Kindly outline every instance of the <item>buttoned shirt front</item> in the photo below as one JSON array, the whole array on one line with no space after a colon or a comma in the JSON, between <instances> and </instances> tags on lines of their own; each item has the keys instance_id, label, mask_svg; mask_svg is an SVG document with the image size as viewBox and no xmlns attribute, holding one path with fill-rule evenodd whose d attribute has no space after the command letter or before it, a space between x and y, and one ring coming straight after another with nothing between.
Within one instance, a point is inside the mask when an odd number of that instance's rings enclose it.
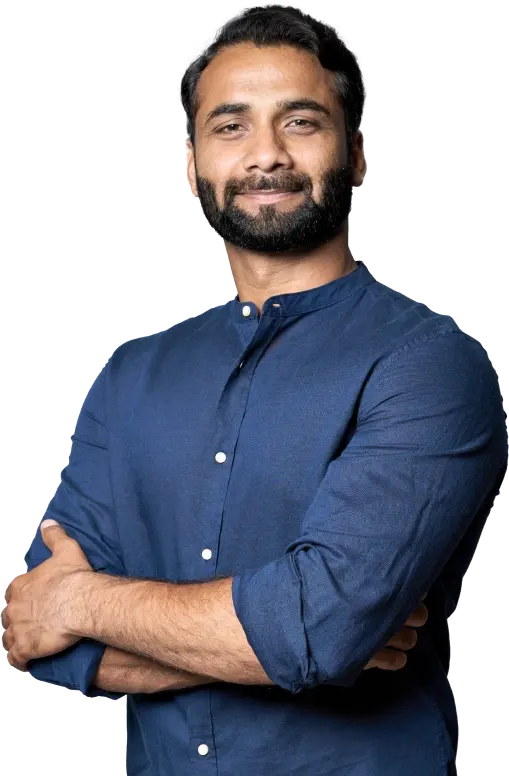
<instances>
[{"instance_id":1,"label":"buttoned shirt front","mask_svg":"<svg viewBox=\"0 0 509 776\"><path fill-rule=\"evenodd\" d=\"M127 772L128 776L453 776L458 734L454 697L447 677L449 666L448 619L457 606L462 581L507 468L506 418L496 372L483 346L453 321L376 280L361 260L351 272L317 288L269 297L259 313L254 303L236 298L158 333L125 342L116 349L90 388L76 424L69 462L43 518L52 516L80 543L94 569L114 574L184 583L233 576L232 601L248 640L273 686L218 682L178 690L127 695ZM106 645L84 638L62 653L30 662L32 676L94 696L122 698L91 684ZM402 626L425 592L429 616L403 669L362 669ZM25 558L28 571L50 556L38 529Z\"/></svg>"}]
</instances>

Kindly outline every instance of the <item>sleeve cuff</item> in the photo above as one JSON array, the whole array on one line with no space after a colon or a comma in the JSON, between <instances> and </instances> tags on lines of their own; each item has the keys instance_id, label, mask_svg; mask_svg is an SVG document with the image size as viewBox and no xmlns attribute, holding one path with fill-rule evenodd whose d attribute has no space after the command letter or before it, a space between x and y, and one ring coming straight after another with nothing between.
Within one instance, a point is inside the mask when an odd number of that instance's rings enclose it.
<instances>
[{"instance_id":1,"label":"sleeve cuff","mask_svg":"<svg viewBox=\"0 0 509 776\"><path fill-rule=\"evenodd\" d=\"M106 647L103 643L84 638L69 648L55 655L29 661L28 668L30 674L36 679L65 687L72 690L78 690L87 697L94 697L101 696L116 700L123 697L125 693L108 692L92 684L93 680Z\"/></svg>"}]
</instances>

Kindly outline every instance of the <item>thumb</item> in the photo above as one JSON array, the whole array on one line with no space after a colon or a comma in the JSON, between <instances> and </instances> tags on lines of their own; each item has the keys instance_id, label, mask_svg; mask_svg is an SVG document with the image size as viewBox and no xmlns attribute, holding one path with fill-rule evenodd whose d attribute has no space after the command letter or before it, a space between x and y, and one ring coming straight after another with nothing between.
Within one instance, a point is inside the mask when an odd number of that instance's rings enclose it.
<instances>
[{"instance_id":1,"label":"thumb","mask_svg":"<svg viewBox=\"0 0 509 776\"><path fill-rule=\"evenodd\" d=\"M65 530L54 519L44 519L41 524L41 535L44 542L53 553L57 548L58 543L65 537L69 538Z\"/></svg>"}]
</instances>

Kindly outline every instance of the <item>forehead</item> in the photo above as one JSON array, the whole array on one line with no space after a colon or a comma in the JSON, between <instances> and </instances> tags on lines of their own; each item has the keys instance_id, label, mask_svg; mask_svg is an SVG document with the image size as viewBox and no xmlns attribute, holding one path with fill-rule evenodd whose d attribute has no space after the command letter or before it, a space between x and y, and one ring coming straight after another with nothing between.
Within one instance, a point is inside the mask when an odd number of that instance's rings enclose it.
<instances>
[{"instance_id":1,"label":"forehead","mask_svg":"<svg viewBox=\"0 0 509 776\"><path fill-rule=\"evenodd\" d=\"M297 97L310 97L323 103L339 116L341 110L334 84L334 73L322 67L317 57L306 50L286 45L274 45L258 47L251 43L243 42L223 49L212 59L199 78L196 95L197 103L196 122L200 123L210 110L220 103L227 102L250 102L255 107L264 108L272 102L282 99L291 99Z\"/></svg>"}]
</instances>

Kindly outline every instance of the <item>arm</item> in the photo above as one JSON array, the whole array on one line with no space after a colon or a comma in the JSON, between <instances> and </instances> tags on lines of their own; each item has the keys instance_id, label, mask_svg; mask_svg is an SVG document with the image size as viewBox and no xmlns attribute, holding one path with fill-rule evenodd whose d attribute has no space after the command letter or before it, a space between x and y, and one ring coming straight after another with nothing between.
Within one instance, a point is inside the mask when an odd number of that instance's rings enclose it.
<instances>
[{"instance_id":1,"label":"arm","mask_svg":"<svg viewBox=\"0 0 509 776\"><path fill-rule=\"evenodd\" d=\"M500 487L507 465L507 430L497 376L483 347L460 331L439 331L406 346L377 367L366 386L359 409L357 429L346 448L329 463L322 482L304 518L301 536L289 545L284 555L258 569L245 571L228 578L186 585L80 574L79 605L67 625L71 633L100 640L191 672L206 673L229 682L275 684L295 693L321 683L352 685L372 656L397 632L439 575L470 526L479 536L479 521L485 519L495 491ZM470 542L471 558L477 542Z\"/></svg>"},{"instance_id":2,"label":"arm","mask_svg":"<svg viewBox=\"0 0 509 776\"><path fill-rule=\"evenodd\" d=\"M480 343L461 332L444 331L405 347L376 367L361 399L356 432L340 455L329 463L324 479L305 516L300 537L287 547L284 556L261 568L235 575L232 590L235 608L248 639L269 676L278 684L295 693L323 682L352 686L370 657L400 628L425 591L429 590L469 529L468 558L461 560L465 571L473 554L481 530L507 469L507 427L496 373Z\"/></svg>"},{"instance_id":3,"label":"arm","mask_svg":"<svg viewBox=\"0 0 509 776\"><path fill-rule=\"evenodd\" d=\"M107 645L90 689L90 694L94 694L94 687L114 693L152 693L170 690L177 690L217 681L211 677L194 674L168 666L163 665L149 658L144 657L122 650Z\"/></svg>"},{"instance_id":4,"label":"arm","mask_svg":"<svg viewBox=\"0 0 509 776\"><path fill-rule=\"evenodd\" d=\"M65 529L69 535L78 541L93 568L119 574L125 574L120 552L110 484L105 411L105 395L108 363L102 370L89 391L79 415L72 441L72 447L68 464L61 473L61 481L42 518L55 518ZM32 660L28 665L28 671L37 679L78 690L89 696L102 695L115 700L121 697L125 692L110 692L91 687L91 682L99 667L106 645L91 639L84 639L59 654ZM25 558L28 572L50 557L51 553L42 540L41 532L39 527Z\"/></svg>"},{"instance_id":5,"label":"arm","mask_svg":"<svg viewBox=\"0 0 509 776\"><path fill-rule=\"evenodd\" d=\"M58 642L60 636L83 637L97 640L110 646L146 657L175 669L216 680L245 684L272 684L248 642L233 607L231 591L232 577L219 577L207 582L179 583L112 575L79 570L67 577L57 579L55 585L58 591L65 585L65 597L57 594L45 617L43 628L55 634ZM38 646L30 636L11 649L15 662L21 666L37 652ZM20 599L25 598L24 609L30 612L30 599L46 597L47 583L43 579L33 584L37 592L27 591L28 584L12 594L19 596L17 605L20 612ZM47 541L61 558L68 538L60 526L45 528Z\"/></svg>"},{"instance_id":6,"label":"arm","mask_svg":"<svg viewBox=\"0 0 509 776\"><path fill-rule=\"evenodd\" d=\"M71 537L78 541L93 568L113 574L125 575L119 544L110 482L105 411L107 383L107 364L92 386L81 409L75 430L68 466L62 471L60 484L42 519L49 517L56 519ZM79 690L89 697L103 696L116 700L127 693L177 689L215 681L210 677L174 669L144 657L110 647L98 640L85 638L63 651L50 656L32 659L28 664L28 670L36 679ZM39 529L25 557L28 572L52 556L43 540Z\"/></svg>"},{"instance_id":7,"label":"arm","mask_svg":"<svg viewBox=\"0 0 509 776\"><path fill-rule=\"evenodd\" d=\"M134 693L154 693L172 690L178 690L205 684L215 683L217 680L211 677L194 674L162 664L147 658L122 650L107 646L90 690L91 693L95 686L111 692ZM387 644L393 648L380 650L364 669L376 667L382 670L397 670L405 664L400 661L406 650L413 648L407 632L426 623L427 610L421 606L413 612L411 617L405 623L405 627L392 638ZM327 683L336 684L335 680Z\"/></svg>"}]
</instances>

